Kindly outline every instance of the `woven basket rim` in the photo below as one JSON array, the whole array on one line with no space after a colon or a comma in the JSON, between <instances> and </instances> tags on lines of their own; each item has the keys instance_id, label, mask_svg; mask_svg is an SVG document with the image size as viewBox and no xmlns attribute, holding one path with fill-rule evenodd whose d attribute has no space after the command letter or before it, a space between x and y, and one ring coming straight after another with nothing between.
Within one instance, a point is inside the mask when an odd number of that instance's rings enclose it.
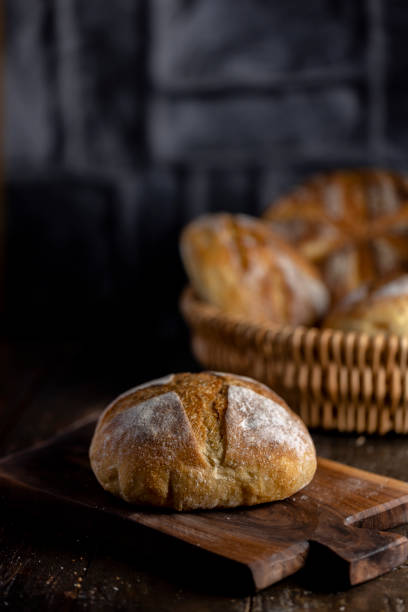
<instances>
[{"instance_id":1,"label":"woven basket rim","mask_svg":"<svg viewBox=\"0 0 408 612\"><path fill-rule=\"evenodd\" d=\"M282 325L249 321L243 317L239 317L228 314L217 307L202 300L196 295L192 287L188 286L182 292L180 300L180 307L184 317L189 325L193 328L201 328L205 327L217 334L233 336L262 347L267 339L275 343L285 344L299 350L299 362L305 362L305 352L309 355L308 360L316 361L317 355L323 355L323 361L335 362L340 366L350 367L355 364L361 369L382 363L387 365L388 370L396 366L408 372L408 336L400 336L388 333L381 333L370 335L364 332L352 331L344 331L336 329L300 326Z\"/></svg>"},{"instance_id":2,"label":"woven basket rim","mask_svg":"<svg viewBox=\"0 0 408 612\"><path fill-rule=\"evenodd\" d=\"M293 333L298 332L304 333L312 331L320 335L329 333L346 339L351 338L361 339L365 342L376 338L380 338L382 343L387 344L404 343L408 343L408 336L397 335L389 332L380 332L376 334L367 334L366 332L354 331L345 331L333 328L322 328L317 326L293 325L288 324L284 325L267 322L250 321L244 317L229 314L218 307L203 300L197 296L194 290L191 286L187 285L183 290L180 299L180 307L183 314L187 319L199 317L205 320L216 320L220 323L240 325L245 325L249 330L253 329L254 332L267 331L276 333L284 331Z\"/></svg>"}]
</instances>

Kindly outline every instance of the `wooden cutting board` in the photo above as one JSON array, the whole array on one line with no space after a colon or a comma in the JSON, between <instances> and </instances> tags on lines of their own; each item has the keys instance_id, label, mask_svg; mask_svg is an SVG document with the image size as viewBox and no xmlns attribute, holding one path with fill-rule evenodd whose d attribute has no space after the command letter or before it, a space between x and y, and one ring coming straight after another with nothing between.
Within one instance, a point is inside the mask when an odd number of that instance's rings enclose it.
<instances>
[{"instance_id":1,"label":"wooden cutting board","mask_svg":"<svg viewBox=\"0 0 408 612\"><path fill-rule=\"evenodd\" d=\"M313 564L313 572L322 577L335 573L343 575L351 585L373 578L403 563L408 558L408 539L398 534L380 531L408 522L408 484L400 481L360 470L320 457L316 475L311 484L287 500L255 507L230 510L181 513L142 510L130 506L103 491L91 472L87 453L95 422L94 417L35 447L0 460L0 494L2 503L23 505L28 512L52 506L55 517L55 506L70 508L71 521L75 515L80 519L91 512L95 525L97 516L103 516L111 526L100 535L114 531L115 521L125 525L127 534L144 532L144 540L137 535L138 546L154 537L155 554L162 556L169 541L187 543L183 556L189 561L189 551L207 551L212 559L228 561L237 571L244 568L250 575L256 588L263 588L309 564ZM176 557L169 555L169 563L174 563ZM217 564L209 564L214 571Z\"/></svg>"}]
</instances>

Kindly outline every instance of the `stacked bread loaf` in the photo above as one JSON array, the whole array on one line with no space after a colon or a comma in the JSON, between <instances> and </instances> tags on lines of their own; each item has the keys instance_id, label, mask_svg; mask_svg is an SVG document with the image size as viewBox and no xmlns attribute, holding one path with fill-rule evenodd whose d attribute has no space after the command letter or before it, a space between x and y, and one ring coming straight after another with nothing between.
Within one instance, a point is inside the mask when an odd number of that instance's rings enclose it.
<instances>
[{"instance_id":1,"label":"stacked bread loaf","mask_svg":"<svg viewBox=\"0 0 408 612\"><path fill-rule=\"evenodd\" d=\"M263 216L275 231L292 244L320 269L324 280L336 300L343 297L358 286L396 270L408 269L408 179L401 175L391 172L372 170L347 170L318 175L269 206Z\"/></svg>"}]
</instances>

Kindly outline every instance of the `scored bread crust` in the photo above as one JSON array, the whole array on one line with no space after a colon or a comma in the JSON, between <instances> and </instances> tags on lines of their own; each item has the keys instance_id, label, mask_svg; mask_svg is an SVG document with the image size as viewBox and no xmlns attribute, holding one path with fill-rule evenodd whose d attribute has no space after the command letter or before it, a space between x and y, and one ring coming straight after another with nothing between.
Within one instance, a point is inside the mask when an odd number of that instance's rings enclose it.
<instances>
[{"instance_id":1,"label":"scored bread crust","mask_svg":"<svg viewBox=\"0 0 408 612\"><path fill-rule=\"evenodd\" d=\"M195 291L200 298L233 315L253 320L286 324L312 324L326 312L329 300L329 294L314 266L272 231L266 223L247 216L221 213L201 217L189 224L182 232L180 246L183 263Z\"/></svg>"},{"instance_id":2,"label":"scored bread crust","mask_svg":"<svg viewBox=\"0 0 408 612\"><path fill-rule=\"evenodd\" d=\"M263 216L275 231L293 244L308 258L318 266L335 299L340 299L361 284L408 266L408 177L397 173L383 170L363 169L337 171L316 175L274 202L265 211Z\"/></svg>"},{"instance_id":3,"label":"scored bread crust","mask_svg":"<svg viewBox=\"0 0 408 612\"><path fill-rule=\"evenodd\" d=\"M197 374L184 373L172 375L130 390L113 401L100 416L90 447L90 462L95 475L104 489L134 504L159 506L182 510L250 505L286 498L311 482L316 469L316 457L313 442L302 420L291 411L282 399L267 387L251 379L224 373L204 372Z\"/></svg>"},{"instance_id":4,"label":"scored bread crust","mask_svg":"<svg viewBox=\"0 0 408 612\"><path fill-rule=\"evenodd\" d=\"M398 335L408 335L408 274L395 275L383 280L363 285L347 296L327 317L323 323L324 327L349 331L354 331L366 333L372 335L379 333L390 333Z\"/></svg>"}]
</instances>

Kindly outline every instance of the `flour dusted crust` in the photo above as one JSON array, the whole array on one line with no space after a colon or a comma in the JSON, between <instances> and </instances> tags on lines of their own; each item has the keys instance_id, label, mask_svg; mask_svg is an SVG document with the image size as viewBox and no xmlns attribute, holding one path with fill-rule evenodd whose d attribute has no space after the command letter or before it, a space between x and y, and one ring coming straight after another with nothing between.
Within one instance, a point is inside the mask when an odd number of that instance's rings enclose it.
<instances>
[{"instance_id":1,"label":"flour dusted crust","mask_svg":"<svg viewBox=\"0 0 408 612\"><path fill-rule=\"evenodd\" d=\"M312 324L326 312L329 298L327 289L322 282L317 271L301 254L297 253L263 222L244 215L215 214L201 217L186 227L182 234L180 244L183 261L193 287L200 297L232 315L242 316L247 319L286 324Z\"/></svg>"},{"instance_id":2,"label":"flour dusted crust","mask_svg":"<svg viewBox=\"0 0 408 612\"><path fill-rule=\"evenodd\" d=\"M363 285L347 296L329 315L324 322L323 326L348 331L358 331L370 334L385 333L393 333L399 335L408 335L408 274L393 275L393 276L381 281Z\"/></svg>"},{"instance_id":3,"label":"flour dusted crust","mask_svg":"<svg viewBox=\"0 0 408 612\"><path fill-rule=\"evenodd\" d=\"M283 400L267 387L249 378L215 372L204 372L199 374L181 373L133 389L123 394L108 406L99 419L90 448L90 458L92 469L103 488L129 502L140 505L152 505L182 510L250 505L282 499L290 496L310 482L316 469L315 449L309 434L301 419L290 410Z\"/></svg>"},{"instance_id":4,"label":"flour dusted crust","mask_svg":"<svg viewBox=\"0 0 408 612\"><path fill-rule=\"evenodd\" d=\"M335 299L340 299L361 284L395 271L405 269L408 264L408 178L393 172L365 169L361 170L341 170L315 176L269 206L263 216L269 221L273 230L296 246L307 258L318 266Z\"/></svg>"}]
</instances>

